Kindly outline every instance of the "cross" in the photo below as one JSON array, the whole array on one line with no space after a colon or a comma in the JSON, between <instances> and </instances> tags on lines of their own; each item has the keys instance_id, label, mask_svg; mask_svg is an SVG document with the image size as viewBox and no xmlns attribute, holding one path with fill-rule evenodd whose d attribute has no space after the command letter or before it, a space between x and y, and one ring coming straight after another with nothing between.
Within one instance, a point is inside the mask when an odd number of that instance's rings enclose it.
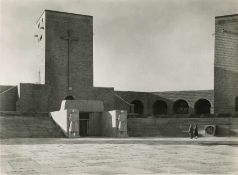
<instances>
[{"instance_id":1,"label":"cross","mask_svg":"<svg viewBox=\"0 0 238 175\"><path fill-rule=\"evenodd\" d=\"M74 37L71 36L71 34L70 30L67 30L67 36L63 36L60 38L67 41L68 50L67 48L67 58L68 56L67 61L67 66L68 82L68 90L72 90L71 83L70 68L70 45L72 41L78 41L78 38Z\"/></svg>"}]
</instances>

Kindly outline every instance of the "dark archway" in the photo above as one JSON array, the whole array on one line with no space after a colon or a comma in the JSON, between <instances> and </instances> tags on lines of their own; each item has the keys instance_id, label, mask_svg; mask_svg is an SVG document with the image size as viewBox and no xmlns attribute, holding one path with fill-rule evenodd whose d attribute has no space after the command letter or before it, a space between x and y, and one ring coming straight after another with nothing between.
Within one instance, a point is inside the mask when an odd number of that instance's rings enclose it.
<instances>
[{"instance_id":1,"label":"dark archway","mask_svg":"<svg viewBox=\"0 0 238 175\"><path fill-rule=\"evenodd\" d=\"M238 95L235 99L235 111L238 111Z\"/></svg>"},{"instance_id":2,"label":"dark archway","mask_svg":"<svg viewBox=\"0 0 238 175\"><path fill-rule=\"evenodd\" d=\"M173 109L175 114L188 114L189 110L189 108L188 104L185 100L179 99L181 100L177 100L174 104Z\"/></svg>"},{"instance_id":3,"label":"dark archway","mask_svg":"<svg viewBox=\"0 0 238 175\"><path fill-rule=\"evenodd\" d=\"M211 105L209 101L205 99L200 99L195 103L194 107L195 111L195 114L210 114L210 111Z\"/></svg>"},{"instance_id":4,"label":"dark archway","mask_svg":"<svg viewBox=\"0 0 238 175\"><path fill-rule=\"evenodd\" d=\"M167 105L165 101L159 100L157 101L153 104L153 114L156 114L154 115L159 114L167 114Z\"/></svg>"},{"instance_id":5,"label":"dark archway","mask_svg":"<svg viewBox=\"0 0 238 175\"><path fill-rule=\"evenodd\" d=\"M73 96L70 95L70 96L65 97L65 100L75 100Z\"/></svg>"},{"instance_id":6,"label":"dark archway","mask_svg":"<svg viewBox=\"0 0 238 175\"><path fill-rule=\"evenodd\" d=\"M142 102L138 100L135 100L130 103L134 105L134 113L141 114L143 114L143 107L144 109L143 104Z\"/></svg>"}]
</instances>

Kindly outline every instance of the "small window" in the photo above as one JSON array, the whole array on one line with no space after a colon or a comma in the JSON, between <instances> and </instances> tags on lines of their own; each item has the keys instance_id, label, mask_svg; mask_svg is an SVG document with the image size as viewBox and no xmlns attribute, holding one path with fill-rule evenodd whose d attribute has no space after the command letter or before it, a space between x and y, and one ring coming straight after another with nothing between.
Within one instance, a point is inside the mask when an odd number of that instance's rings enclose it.
<instances>
[{"instance_id":1,"label":"small window","mask_svg":"<svg viewBox=\"0 0 238 175\"><path fill-rule=\"evenodd\" d=\"M44 22L44 19L42 17L42 22Z\"/></svg>"},{"instance_id":2,"label":"small window","mask_svg":"<svg viewBox=\"0 0 238 175\"><path fill-rule=\"evenodd\" d=\"M40 23L38 23L38 28L40 28Z\"/></svg>"}]
</instances>

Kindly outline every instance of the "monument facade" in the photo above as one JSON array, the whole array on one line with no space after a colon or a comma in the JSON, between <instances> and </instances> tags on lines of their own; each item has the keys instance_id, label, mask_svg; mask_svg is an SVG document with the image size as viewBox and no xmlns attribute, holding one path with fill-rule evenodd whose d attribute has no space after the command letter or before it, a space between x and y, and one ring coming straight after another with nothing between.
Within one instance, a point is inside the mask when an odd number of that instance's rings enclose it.
<instances>
[{"instance_id":1,"label":"monument facade","mask_svg":"<svg viewBox=\"0 0 238 175\"><path fill-rule=\"evenodd\" d=\"M94 101L99 101L103 102L105 111L116 110L124 110L128 111L128 115L132 115L136 117L147 117L165 115L188 115L193 114L197 115L215 113L237 113L238 107L238 41L237 37L238 30L237 26L238 18L238 14L218 17L215 18L216 25L215 40L215 62L214 85L214 90L192 91L154 92L116 91L112 87L94 87L93 82L93 17L91 16L68 13L48 10L45 10L43 14L38 19L36 25L37 31L36 35L39 48L38 59L39 57L38 74L38 84L26 83L21 83L18 87L18 91L14 88L15 92L19 93L19 98L16 103L16 107L11 108L7 102L8 109L15 109L19 111L36 112L49 112L59 110L62 100L85 100L90 103Z\"/></svg>"}]
</instances>

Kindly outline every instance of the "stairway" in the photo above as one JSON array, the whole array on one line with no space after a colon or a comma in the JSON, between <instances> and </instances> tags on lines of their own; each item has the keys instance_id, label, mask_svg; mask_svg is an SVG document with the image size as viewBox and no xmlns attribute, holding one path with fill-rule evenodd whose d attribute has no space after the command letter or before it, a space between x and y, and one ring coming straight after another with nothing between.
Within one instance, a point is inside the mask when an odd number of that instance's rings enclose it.
<instances>
[{"instance_id":1,"label":"stairway","mask_svg":"<svg viewBox=\"0 0 238 175\"><path fill-rule=\"evenodd\" d=\"M9 112L0 112L0 138L50 138L61 137L65 137L62 131L48 114L49 113L24 113L13 111Z\"/></svg>"},{"instance_id":2,"label":"stairway","mask_svg":"<svg viewBox=\"0 0 238 175\"><path fill-rule=\"evenodd\" d=\"M156 125L156 119L150 118L135 118L131 119L128 119L128 132L129 136L136 137L149 137L160 136L161 134L159 128L158 130L158 125Z\"/></svg>"}]
</instances>

